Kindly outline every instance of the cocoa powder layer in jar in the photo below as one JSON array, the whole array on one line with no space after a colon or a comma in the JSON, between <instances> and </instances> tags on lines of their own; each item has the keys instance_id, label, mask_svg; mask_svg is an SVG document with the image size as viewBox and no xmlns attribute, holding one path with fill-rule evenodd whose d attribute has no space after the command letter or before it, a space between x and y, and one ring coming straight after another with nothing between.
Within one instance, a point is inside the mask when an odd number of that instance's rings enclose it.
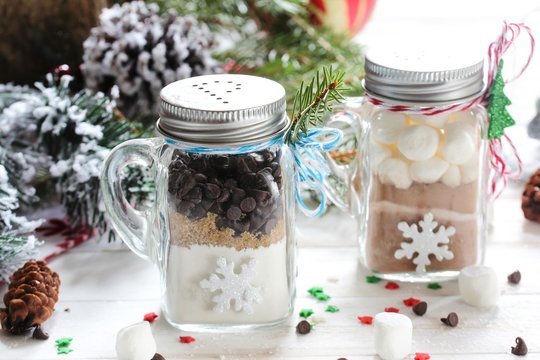
<instances>
[{"instance_id":1,"label":"cocoa powder layer in jar","mask_svg":"<svg viewBox=\"0 0 540 360\"><path fill-rule=\"evenodd\" d=\"M401 249L401 242L411 242L411 239L404 238L402 233L398 228L398 224L403 221L410 225L419 223L427 212L431 212L439 226L454 227L457 233L450 237L448 248L454 255L453 259L438 261L434 255L430 255L431 264L426 266L426 271L436 271L459 270L463 267L477 263L478 254L478 230L476 210L477 204L477 183L475 182L453 188L440 184L413 184L410 189L403 190L397 189L391 185L384 185L374 178L373 185L373 198L370 205L368 231L366 242L366 252L367 266L372 270L385 273L408 272L416 272L416 265L409 258L396 259L395 254L396 250Z\"/></svg>"},{"instance_id":2,"label":"cocoa powder layer in jar","mask_svg":"<svg viewBox=\"0 0 540 360\"><path fill-rule=\"evenodd\" d=\"M238 247L254 247L263 246L283 238L284 231L275 231L279 224L284 229L284 220L281 165L280 166L281 151L277 148L273 149L269 148L258 152L242 154L205 154L175 151L169 166L168 191L171 237L174 243L186 245L200 243ZM205 240L200 237L202 233L208 234ZM218 232L211 235L209 232Z\"/></svg>"}]
</instances>

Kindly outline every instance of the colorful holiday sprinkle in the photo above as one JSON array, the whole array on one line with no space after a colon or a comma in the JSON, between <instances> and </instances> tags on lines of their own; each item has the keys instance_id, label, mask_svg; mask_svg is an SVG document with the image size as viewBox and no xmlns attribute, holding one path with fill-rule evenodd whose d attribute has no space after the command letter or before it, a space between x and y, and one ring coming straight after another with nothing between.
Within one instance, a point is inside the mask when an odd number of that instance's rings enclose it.
<instances>
[{"instance_id":1,"label":"colorful holiday sprinkle","mask_svg":"<svg viewBox=\"0 0 540 360\"><path fill-rule=\"evenodd\" d=\"M60 347L58 348L57 349L57 353L58 355L63 354L69 354L70 352L74 352L72 351L74 350L67 347Z\"/></svg>"},{"instance_id":2,"label":"colorful holiday sprinkle","mask_svg":"<svg viewBox=\"0 0 540 360\"><path fill-rule=\"evenodd\" d=\"M299 316L303 318L307 318L314 314L314 311L311 309L303 309L299 312Z\"/></svg>"},{"instance_id":3,"label":"colorful holiday sprinkle","mask_svg":"<svg viewBox=\"0 0 540 360\"><path fill-rule=\"evenodd\" d=\"M155 312L152 312L145 314L143 318L144 321L149 321L147 322L153 323L158 317L158 316Z\"/></svg>"},{"instance_id":4,"label":"colorful holiday sprinkle","mask_svg":"<svg viewBox=\"0 0 540 360\"><path fill-rule=\"evenodd\" d=\"M179 339L180 343L187 344L189 344L195 341L196 341L196 339L190 336L180 336Z\"/></svg>"},{"instance_id":5,"label":"colorful holiday sprinkle","mask_svg":"<svg viewBox=\"0 0 540 360\"><path fill-rule=\"evenodd\" d=\"M332 298L328 295L324 293L317 293L315 296L316 299L322 301L327 301L331 299Z\"/></svg>"},{"instance_id":6,"label":"colorful holiday sprinkle","mask_svg":"<svg viewBox=\"0 0 540 360\"><path fill-rule=\"evenodd\" d=\"M427 360L431 359L431 358L430 354L426 353L416 353L415 356L414 360Z\"/></svg>"},{"instance_id":7,"label":"colorful holiday sprinkle","mask_svg":"<svg viewBox=\"0 0 540 360\"><path fill-rule=\"evenodd\" d=\"M410 297L412 298L404 299L403 301L404 305L408 307L413 307L419 303L421 302L421 300L414 298Z\"/></svg>"},{"instance_id":8,"label":"colorful holiday sprinkle","mask_svg":"<svg viewBox=\"0 0 540 360\"><path fill-rule=\"evenodd\" d=\"M383 310L386 312L391 312L398 313L400 310L398 308L392 307L387 307Z\"/></svg>"},{"instance_id":9,"label":"colorful holiday sprinkle","mask_svg":"<svg viewBox=\"0 0 540 360\"><path fill-rule=\"evenodd\" d=\"M74 338L61 338L54 341L57 348L57 353L58 355L63 354L68 354L74 350L69 348L69 347L73 339Z\"/></svg>"},{"instance_id":10,"label":"colorful holiday sprinkle","mask_svg":"<svg viewBox=\"0 0 540 360\"><path fill-rule=\"evenodd\" d=\"M433 282L435 283L429 283L427 286L428 289L437 290L442 288L442 287L439 283Z\"/></svg>"},{"instance_id":11,"label":"colorful holiday sprinkle","mask_svg":"<svg viewBox=\"0 0 540 360\"><path fill-rule=\"evenodd\" d=\"M308 288L308 293L312 295L312 296L316 296L316 294L320 293L324 293L324 291L322 287L313 287L309 289Z\"/></svg>"},{"instance_id":12,"label":"colorful holiday sprinkle","mask_svg":"<svg viewBox=\"0 0 540 360\"><path fill-rule=\"evenodd\" d=\"M366 282L369 283L373 284L376 283L380 282L382 279L376 276L372 275L370 276L366 276Z\"/></svg>"},{"instance_id":13,"label":"colorful holiday sprinkle","mask_svg":"<svg viewBox=\"0 0 540 360\"><path fill-rule=\"evenodd\" d=\"M313 287L308 290L308 293L315 297L318 300L323 301L327 301L331 298L329 295L325 294L323 288L319 287Z\"/></svg>"},{"instance_id":14,"label":"colorful holiday sprinkle","mask_svg":"<svg viewBox=\"0 0 540 360\"><path fill-rule=\"evenodd\" d=\"M394 282L390 281L385 285L385 288L391 290L395 290L400 288L400 285Z\"/></svg>"},{"instance_id":15,"label":"colorful holiday sprinkle","mask_svg":"<svg viewBox=\"0 0 540 360\"><path fill-rule=\"evenodd\" d=\"M326 312L333 313L339 312L341 310L336 306L332 305L328 305L325 310Z\"/></svg>"},{"instance_id":16,"label":"colorful holiday sprinkle","mask_svg":"<svg viewBox=\"0 0 540 360\"><path fill-rule=\"evenodd\" d=\"M360 324L371 325L373 321L373 317L371 316L358 316L357 319L362 323Z\"/></svg>"}]
</instances>

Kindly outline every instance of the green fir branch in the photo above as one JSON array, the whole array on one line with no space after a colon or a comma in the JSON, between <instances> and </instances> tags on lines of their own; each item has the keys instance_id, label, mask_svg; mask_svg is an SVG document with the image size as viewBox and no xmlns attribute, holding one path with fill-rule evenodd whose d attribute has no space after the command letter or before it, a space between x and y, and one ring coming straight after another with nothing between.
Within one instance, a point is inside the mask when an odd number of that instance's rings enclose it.
<instances>
[{"instance_id":1,"label":"green fir branch","mask_svg":"<svg viewBox=\"0 0 540 360\"><path fill-rule=\"evenodd\" d=\"M302 83L294 98L291 115L291 124L286 137L286 143L295 143L299 132L307 133L309 128L319 126L323 124L325 115L331 113L333 105L340 102L344 99L342 92L346 89L343 81L344 73L339 71L334 71L332 67L323 67L309 83Z\"/></svg>"}]
</instances>

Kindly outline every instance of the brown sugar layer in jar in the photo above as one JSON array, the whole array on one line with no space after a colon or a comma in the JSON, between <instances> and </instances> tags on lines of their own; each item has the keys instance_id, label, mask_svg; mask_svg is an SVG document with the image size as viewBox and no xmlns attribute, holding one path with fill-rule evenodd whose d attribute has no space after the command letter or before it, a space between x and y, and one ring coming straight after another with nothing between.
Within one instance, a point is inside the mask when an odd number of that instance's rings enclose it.
<instances>
[{"instance_id":1,"label":"brown sugar layer in jar","mask_svg":"<svg viewBox=\"0 0 540 360\"><path fill-rule=\"evenodd\" d=\"M209 212L206 217L196 220L192 220L185 216L179 213L174 209L170 209L170 221L171 245L180 246L190 248L191 245L223 246L234 248L239 251L244 249L253 248L267 247L282 240L285 236L285 221L282 219L276 223L268 234L254 234L248 231L244 232L239 235L235 235L235 230L227 227L219 229L216 224L216 219L217 215Z\"/></svg>"},{"instance_id":2,"label":"brown sugar layer in jar","mask_svg":"<svg viewBox=\"0 0 540 360\"><path fill-rule=\"evenodd\" d=\"M232 236L241 237L245 232L259 238L270 234L283 218L282 178L280 161L281 150L268 148L254 153L236 154L204 154L175 151L168 169L168 190L169 206L175 209L177 213L194 222L207 218L214 219L214 226L221 230L231 229Z\"/></svg>"},{"instance_id":3,"label":"brown sugar layer in jar","mask_svg":"<svg viewBox=\"0 0 540 360\"><path fill-rule=\"evenodd\" d=\"M402 233L398 228L399 222L406 222L410 225L419 223L427 212L431 212L439 225L434 231L438 230L440 226L454 227L456 231L450 238L448 250L452 252L454 257L450 260L444 259L440 261L436 259L434 255L430 255L431 264L426 266L426 271L440 271L459 270L463 267L477 263L478 254L478 231L476 210L477 206L476 190L477 186L476 182L453 188L440 184L425 185L421 184L414 184L410 189L400 190L390 185L384 185L374 180L374 193L376 197L373 201L370 209L367 242L366 246L367 266L376 271L385 273L406 272L416 272L416 266L411 259L404 258L396 259L395 254L396 250L401 249L401 242L412 242L412 239L404 238Z\"/></svg>"}]
</instances>

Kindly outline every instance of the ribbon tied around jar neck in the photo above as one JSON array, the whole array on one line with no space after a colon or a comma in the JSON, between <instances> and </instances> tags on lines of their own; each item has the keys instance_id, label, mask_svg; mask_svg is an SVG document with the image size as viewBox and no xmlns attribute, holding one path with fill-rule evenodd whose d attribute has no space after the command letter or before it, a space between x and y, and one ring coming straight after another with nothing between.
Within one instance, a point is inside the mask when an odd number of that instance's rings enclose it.
<instances>
[{"instance_id":1,"label":"ribbon tied around jar neck","mask_svg":"<svg viewBox=\"0 0 540 360\"><path fill-rule=\"evenodd\" d=\"M522 162L515 146L503 129L515 124L514 120L506 110L506 106L511 104L503 92L504 85L520 77L531 63L535 45L535 40L531 30L528 26L522 23L509 23L505 22L501 33L497 39L489 45L487 57L488 64L486 86L487 90L477 97L469 101L450 105L427 107L389 104L366 93L369 102L388 111L431 116L450 112L465 111L476 105L483 105L488 111L489 121L488 134L491 172L490 179L490 193L494 198L498 198L507 185L509 178L519 178L522 171ZM502 77L503 57L507 51L516 41L521 34L527 34L530 46L526 62L513 78L506 80ZM503 154L507 148L516 163L516 169L511 169L508 165Z\"/></svg>"},{"instance_id":2,"label":"ribbon tied around jar neck","mask_svg":"<svg viewBox=\"0 0 540 360\"><path fill-rule=\"evenodd\" d=\"M302 212L308 216L315 217L322 215L326 208L326 198L324 188L324 179L330 174L330 170L324 157L323 153L335 148L341 141L343 137L343 133L338 129L326 127L309 129L307 133L299 132L295 141L290 144L290 148L294 159L295 174L294 175L296 190L296 198ZM302 197L301 190L303 184L310 190L315 191L320 200L318 206L312 209L305 203Z\"/></svg>"}]
</instances>

